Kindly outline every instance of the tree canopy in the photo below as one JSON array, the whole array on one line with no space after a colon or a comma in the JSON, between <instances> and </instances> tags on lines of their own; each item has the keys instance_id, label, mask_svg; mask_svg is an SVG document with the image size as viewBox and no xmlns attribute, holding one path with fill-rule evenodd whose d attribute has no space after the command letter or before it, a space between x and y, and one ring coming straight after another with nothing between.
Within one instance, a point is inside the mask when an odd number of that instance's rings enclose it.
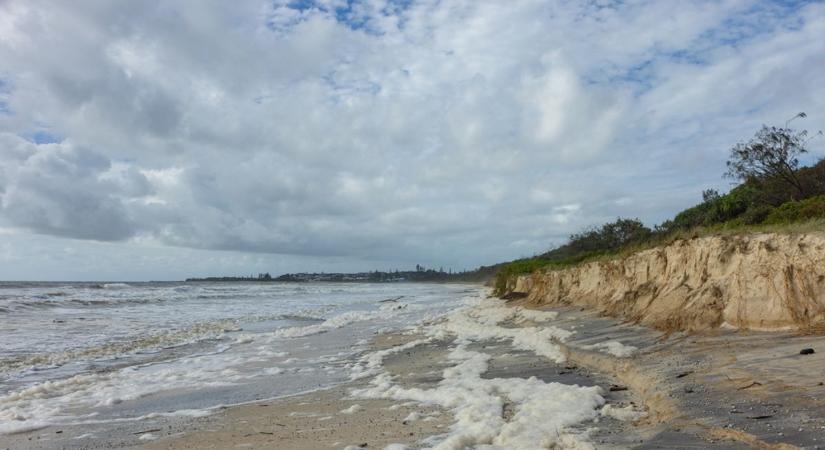
<instances>
[{"instance_id":1,"label":"tree canopy","mask_svg":"<svg viewBox=\"0 0 825 450\"><path fill-rule=\"evenodd\" d=\"M805 147L808 134L806 130L798 132L789 128L768 127L763 125L753 138L746 142L737 143L730 151L730 157L727 163L728 170L725 176L744 182L755 179L762 180L778 181L791 187L795 194L795 199L802 198L805 194L805 187L797 175L800 162L799 157L809 151Z\"/></svg>"}]
</instances>

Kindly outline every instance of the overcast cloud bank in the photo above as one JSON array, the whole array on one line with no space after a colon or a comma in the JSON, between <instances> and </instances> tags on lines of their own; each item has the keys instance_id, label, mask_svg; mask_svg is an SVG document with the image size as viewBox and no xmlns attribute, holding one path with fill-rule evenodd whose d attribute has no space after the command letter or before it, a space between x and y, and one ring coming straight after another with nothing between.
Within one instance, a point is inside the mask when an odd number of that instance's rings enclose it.
<instances>
[{"instance_id":1,"label":"overcast cloud bank","mask_svg":"<svg viewBox=\"0 0 825 450\"><path fill-rule=\"evenodd\" d=\"M699 200L702 188L727 188L721 175L729 146L752 135L762 123L780 124L801 110L810 116L799 126L825 128L825 4L814 2L708 1L380 1L222 1L60 2L12 0L0 3L0 242L0 278L41 278L32 266L66 250L110 262L79 273L55 262L51 278L89 277L105 268L115 278L175 278L227 270L297 270L403 268L419 263L458 268L487 264L540 251L584 226L623 216L640 217L650 225ZM168 260L172 247L189 249ZM813 156L823 156L821 143L814 143ZM130 273L138 264L157 267ZM181 273L188 263L195 273Z\"/></svg>"}]
</instances>

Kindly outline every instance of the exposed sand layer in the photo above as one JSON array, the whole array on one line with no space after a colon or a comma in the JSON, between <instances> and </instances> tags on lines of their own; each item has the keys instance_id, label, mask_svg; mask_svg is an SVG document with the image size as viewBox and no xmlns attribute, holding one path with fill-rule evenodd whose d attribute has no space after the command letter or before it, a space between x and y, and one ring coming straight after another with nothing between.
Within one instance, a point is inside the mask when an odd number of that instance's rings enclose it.
<instances>
[{"instance_id":1,"label":"exposed sand layer","mask_svg":"<svg viewBox=\"0 0 825 450\"><path fill-rule=\"evenodd\" d=\"M509 280L508 288L511 293L526 295L529 305L566 305L583 306L605 314L626 319L665 331L712 329L722 326L753 330L822 329L825 325L825 232L800 235L762 234L735 236L715 236L676 241L666 246L643 251L622 258L591 262L569 269L534 273Z\"/></svg>"}]
</instances>

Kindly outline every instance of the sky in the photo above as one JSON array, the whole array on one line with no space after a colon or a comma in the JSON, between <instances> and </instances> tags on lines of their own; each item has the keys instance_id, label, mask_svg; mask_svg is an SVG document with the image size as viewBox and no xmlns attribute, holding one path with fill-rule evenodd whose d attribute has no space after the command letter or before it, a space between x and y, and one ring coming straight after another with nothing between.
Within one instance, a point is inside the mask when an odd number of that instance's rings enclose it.
<instances>
[{"instance_id":1,"label":"sky","mask_svg":"<svg viewBox=\"0 0 825 450\"><path fill-rule=\"evenodd\" d=\"M0 0L0 280L173 280L193 276L296 272L412 269L416 264L460 270L534 254L562 243L570 233L620 217L637 217L651 226L700 201L703 188L730 189L730 181L722 178L730 146L753 135L762 124L779 125L803 110L808 117L791 123L814 132L825 127L825 3L804 1L688 0L560 1L538 0L349 0L238 1L204 0L86 1ZM811 141L810 160L825 156L825 140Z\"/></svg>"}]
</instances>

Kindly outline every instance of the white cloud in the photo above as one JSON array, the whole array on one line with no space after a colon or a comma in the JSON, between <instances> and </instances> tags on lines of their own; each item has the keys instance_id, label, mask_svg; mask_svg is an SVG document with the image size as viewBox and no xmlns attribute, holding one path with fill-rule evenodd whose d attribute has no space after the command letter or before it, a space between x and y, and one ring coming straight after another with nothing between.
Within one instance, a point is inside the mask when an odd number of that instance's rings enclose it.
<instances>
[{"instance_id":1,"label":"white cloud","mask_svg":"<svg viewBox=\"0 0 825 450\"><path fill-rule=\"evenodd\" d=\"M696 200L703 187L725 187L720 176L727 147L751 134L762 123L780 123L800 110L807 112L811 129L825 122L825 6L816 3L787 6L759 1L617 2L420 0L415 2L317 1L299 11L292 2L62 2L31 0L0 3L0 200L0 226L66 238L128 241L128 249L142 243L250 252L469 266L540 251L579 228L623 215L658 221ZM44 130L63 142L35 145L20 138Z\"/></svg>"}]
</instances>

